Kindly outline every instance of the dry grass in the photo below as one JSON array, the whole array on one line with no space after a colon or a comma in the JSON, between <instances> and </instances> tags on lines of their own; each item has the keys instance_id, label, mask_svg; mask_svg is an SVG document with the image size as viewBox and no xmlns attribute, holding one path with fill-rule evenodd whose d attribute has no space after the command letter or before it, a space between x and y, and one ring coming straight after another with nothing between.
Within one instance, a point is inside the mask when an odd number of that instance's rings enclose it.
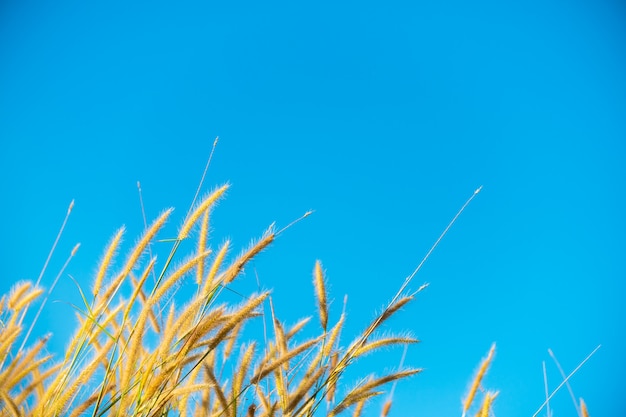
<instances>
[{"instance_id":1,"label":"dry grass","mask_svg":"<svg viewBox=\"0 0 626 417\"><path fill-rule=\"evenodd\" d=\"M493 358L495 351L495 343L491 348L486 358L482 362L478 371L472 383L468 394L463 402L463 409L462 416L464 417L468 411L474 400L476 394L491 362ZM487 411L492 400L491 395L487 394L485 400L485 405L480 409L486 409ZM487 399L489 401L487 404Z\"/></svg>"},{"instance_id":2,"label":"dry grass","mask_svg":"<svg viewBox=\"0 0 626 417\"><path fill-rule=\"evenodd\" d=\"M210 211L229 187L224 184L189 210L172 244L171 252L160 268L151 248L173 211L165 210L146 230L135 246L130 249L119 271L111 270L125 232L123 228L115 233L106 248L89 293L79 290L85 306L78 312L78 326L63 357L57 359L46 353L47 335L30 344L28 339L46 299L26 331L24 321L29 308L37 303L44 291L40 286L42 273L36 283L17 282L9 293L0 298L0 417L103 416L267 417L272 416L360 416L367 403L384 392L383 387L419 373L420 369L402 369L379 376L367 375L349 390L339 390L338 386L346 386L346 372L359 357L392 346L408 346L419 341L406 335L379 335L381 326L413 299L426 285L409 295L403 294L409 283L463 210L480 190L476 190L449 224L419 265L405 281L386 308L345 348L340 340L346 317L343 313L335 323L329 323L329 305L322 265L318 260L313 267L313 288L320 325L319 334L303 332L310 319L304 319L289 328L276 316L269 292L245 295L235 306L225 302L220 292L238 277L248 263L274 241L276 236L311 212L276 233L272 227L254 244L231 262L226 262L230 241L213 251L209 234ZM480 366L462 405L462 417L468 413L480 392L484 398L477 406L476 416L488 417L498 393L484 390L481 385L495 352L495 344ZM241 329L250 321L265 325L266 318L272 323L262 340L245 340ZM186 300L173 296L187 276L194 276L195 292ZM196 235L197 241L188 255L181 254L180 243ZM382 406L381 417L387 417L392 407L393 388ZM535 416L591 355L568 376L563 373L564 381L546 400ZM586 404L581 398L575 405L581 417L588 416ZM73 201L53 246L53 251L73 206ZM75 253L76 247L57 278Z\"/></svg>"},{"instance_id":3,"label":"dry grass","mask_svg":"<svg viewBox=\"0 0 626 417\"><path fill-rule=\"evenodd\" d=\"M240 304L232 305L222 302L221 289L236 279L247 263L273 242L275 234L271 228L254 244L233 261L225 264L228 242L214 252L210 245L208 221L210 210L228 187L223 185L190 210L178 233L171 252L160 272L155 271L159 263L151 255L151 246L171 216L172 210L164 211L148 228L128 254L119 271L110 270L125 232L123 228L116 232L106 248L89 293L80 291L85 304L78 316L78 326L63 357L56 359L46 353L47 336L23 348L15 349L23 339L23 318L28 307L36 303L44 290L27 282L16 283L10 293L0 299L0 416L160 416L169 415L192 416L335 416L362 405L382 393L381 386L417 374L420 369L407 369L379 376L367 376L352 389L338 395L337 385L355 358L387 346L411 344L418 341L406 336L372 337L382 323L401 309L413 297L402 297L390 304L348 348L341 348L340 335L346 319L343 314L335 324L330 324L323 269L318 261L313 268L314 293L317 300L321 332L307 338L303 336L306 320L289 329L271 312L273 335L262 340L242 340L241 328L249 321L260 323L270 300L268 292L246 295ZM195 276L196 292L179 306L180 298L171 296L187 276ZM180 261L180 242L198 234L194 250ZM238 356L233 346L242 346Z\"/></svg>"}]
</instances>

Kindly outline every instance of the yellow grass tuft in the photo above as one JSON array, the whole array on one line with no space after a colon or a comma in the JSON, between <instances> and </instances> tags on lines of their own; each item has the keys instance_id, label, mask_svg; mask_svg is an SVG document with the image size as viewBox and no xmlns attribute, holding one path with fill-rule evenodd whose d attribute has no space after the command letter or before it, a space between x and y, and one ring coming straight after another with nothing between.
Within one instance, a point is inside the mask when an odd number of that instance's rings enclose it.
<instances>
[{"instance_id":1,"label":"yellow grass tuft","mask_svg":"<svg viewBox=\"0 0 626 417\"><path fill-rule=\"evenodd\" d=\"M589 415L586 404L582 398L580 398L580 406L581 416L584 417L589 417Z\"/></svg>"},{"instance_id":2,"label":"yellow grass tuft","mask_svg":"<svg viewBox=\"0 0 626 417\"><path fill-rule=\"evenodd\" d=\"M387 417L391 408L392 404L392 402L391 400L387 400L383 405L383 407L381 411L381 417Z\"/></svg>"},{"instance_id":3,"label":"yellow grass tuft","mask_svg":"<svg viewBox=\"0 0 626 417\"><path fill-rule=\"evenodd\" d=\"M314 286L317 299L318 303L318 308L320 319L321 324L324 331L327 331L328 313L327 296L324 281L324 276L321 264L319 260L315 262L314 275Z\"/></svg>"},{"instance_id":4,"label":"yellow grass tuft","mask_svg":"<svg viewBox=\"0 0 626 417\"><path fill-rule=\"evenodd\" d=\"M14 286L8 299L7 307L11 310L16 313L21 311L30 304L40 295L44 292L41 288L32 287L32 283L28 282L20 282Z\"/></svg>"},{"instance_id":5,"label":"yellow grass tuft","mask_svg":"<svg viewBox=\"0 0 626 417\"><path fill-rule=\"evenodd\" d=\"M217 189L205 198L192 213L188 217L183 225L179 231L178 240L182 240L187 238L190 231L193 226L202 215L204 213L222 196L227 189L229 185L223 185Z\"/></svg>"},{"instance_id":6,"label":"yellow grass tuft","mask_svg":"<svg viewBox=\"0 0 626 417\"><path fill-rule=\"evenodd\" d=\"M372 351L385 347L396 345L405 345L417 343L420 341L416 339L411 337L384 337L371 341L357 349L354 354L356 358L364 355Z\"/></svg>"},{"instance_id":7,"label":"yellow grass tuft","mask_svg":"<svg viewBox=\"0 0 626 417\"><path fill-rule=\"evenodd\" d=\"M227 252L228 252L230 242L226 241L222 246L219 251L216 255L207 275L204 279L204 283L202 284L202 288L200 292L202 297L209 301L211 294L216 288L214 281L215 281L219 268L221 267Z\"/></svg>"},{"instance_id":8,"label":"yellow grass tuft","mask_svg":"<svg viewBox=\"0 0 626 417\"><path fill-rule=\"evenodd\" d=\"M366 402L366 400L361 400L363 401L358 402L354 410L353 417L360 417L362 413L362 411Z\"/></svg>"},{"instance_id":9,"label":"yellow grass tuft","mask_svg":"<svg viewBox=\"0 0 626 417\"><path fill-rule=\"evenodd\" d=\"M241 271L246 263L261 252L265 248L274 240L275 234L269 230L264 237L254 244L235 261L228 268L221 277L220 282L221 285L229 285L233 280Z\"/></svg>"},{"instance_id":10,"label":"yellow grass tuft","mask_svg":"<svg viewBox=\"0 0 626 417\"><path fill-rule=\"evenodd\" d=\"M482 380L485 375L493 357L495 352L495 344L493 344L489 351L487 357L483 360L477 373L473 381L467 396L463 403L463 416L465 416L471 405Z\"/></svg>"},{"instance_id":11,"label":"yellow grass tuft","mask_svg":"<svg viewBox=\"0 0 626 417\"><path fill-rule=\"evenodd\" d=\"M103 257L95 279L94 285L92 291L94 298L98 296L100 292L103 280L111 262L115 255L124 233L125 229L123 226L115 234L111 240Z\"/></svg>"},{"instance_id":12,"label":"yellow grass tuft","mask_svg":"<svg viewBox=\"0 0 626 417\"><path fill-rule=\"evenodd\" d=\"M209 210L206 210L203 215L202 220L200 233L198 241L198 247L197 252L201 253L205 252L207 243L208 233L209 214ZM204 259L198 263L196 275L196 281L197 285L201 285L202 280L204 275Z\"/></svg>"},{"instance_id":13,"label":"yellow grass tuft","mask_svg":"<svg viewBox=\"0 0 626 417\"><path fill-rule=\"evenodd\" d=\"M487 392L485 395L483 402L480 409L476 415L476 417L488 417L489 415L489 411L494 400L497 397L498 393L496 392Z\"/></svg>"}]
</instances>

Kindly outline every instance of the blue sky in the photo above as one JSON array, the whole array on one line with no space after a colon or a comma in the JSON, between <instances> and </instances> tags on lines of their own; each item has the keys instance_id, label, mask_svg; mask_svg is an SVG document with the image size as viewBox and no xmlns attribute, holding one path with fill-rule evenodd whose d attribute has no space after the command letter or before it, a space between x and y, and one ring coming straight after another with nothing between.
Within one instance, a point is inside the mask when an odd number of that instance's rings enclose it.
<instances>
[{"instance_id":1,"label":"blue sky","mask_svg":"<svg viewBox=\"0 0 626 417\"><path fill-rule=\"evenodd\" d=\"M499 349L485 385L501 391L494 408L496 416L531 416L543 400L542 361L547 361L549 382L553 388L560 378L546 350L552 348L567 372L600 343L602 347L571 381L576 395L584 397L592 415L617 415L626 411L622 393L626 345L625 329L626 177L626 9L618 1L430 2L154 2L4 1L0 7L0 176L3 234L0 290L4 292L18 279L36 279L71 199L76 205L43 283L49 285L75 243L82 246L56 288L53 300L76 300L77 291L68 274L87 287L106 242L119 226L126 224L128 246L140 235L143 226L135 182L141 181L148 218L154 218L164 207L177 207L172 234L190 203L215 137L220 137L204 191L228 181L233 186L213 214L214 244L229 236L240 249L275 221L280 228L310 209L316 213L282 235L232 287L243 294L257 289L252 267L265 287L273 289L278 314L291 322L315 310L310 274L316 259L321 259L327 272L336 320L344 294L349 294L348 315L355 334L391 298L465 200L481 185L485 186L417 276L412 288L429 281L430 287L390 325L390 329L408 330L423 341L409 350L406 364L426 368L424 373L397 386L392 415L460 415L460 401L479 362L494 341ZM44 321L56 333L63 336L71 309L66 303L49 303ZM391 349L363 362L364 371L395 367L402 352ZM566 390L554 400L555 416L575 415ZM61 350L66 343L58 335L50 344ZM378 416L379 404L373 404L365 415Z\"/></svg>"}]
</instances>

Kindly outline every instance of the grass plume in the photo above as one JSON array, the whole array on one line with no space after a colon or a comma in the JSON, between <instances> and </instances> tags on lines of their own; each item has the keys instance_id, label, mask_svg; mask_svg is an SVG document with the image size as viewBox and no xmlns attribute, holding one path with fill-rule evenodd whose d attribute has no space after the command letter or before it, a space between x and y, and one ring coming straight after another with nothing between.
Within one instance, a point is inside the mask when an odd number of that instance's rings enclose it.
<instances>
[{"instance_id":1,"label":"grass plume","mask_svg":"<svg viewBox=\"0 0 626 417\"><path fill-rule=\"evenodd\" d=\"M474 400L476 394L483 379L492 360L495 352L495 344L493 344L490 349L486 358L482 362L475 376L471 385L468 393L463 403L463 411L462 416L464 417L468 411Z\"/></svg>"}]
</instances>

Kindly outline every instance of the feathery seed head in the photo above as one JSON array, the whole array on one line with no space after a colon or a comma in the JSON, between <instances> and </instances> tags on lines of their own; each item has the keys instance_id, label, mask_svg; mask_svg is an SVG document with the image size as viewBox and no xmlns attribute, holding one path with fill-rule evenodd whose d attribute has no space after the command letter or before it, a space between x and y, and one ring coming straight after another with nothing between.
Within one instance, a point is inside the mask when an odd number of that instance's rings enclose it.
<instances>
[{"instance_id":1,"label":"feathery seed head","mask_svg":"<svg viewBox=\"0 0 626 417\"><path fill-rule=\"evenodd\" d=\"M392 400L388 398L387 402L386 400L381 411L381 417L387 417L389 413L392 404Z\"/></svg>"},{"instance_id":2,"label":"feathery seed head","mask_svg":"<svg viewBox=\"0 0 626 417\"><path fill-rule=\"evenodd\" d=\"M318 307L321 324L325 333L327 329L328 315L328 309L326 291L324 281L324 276L321 264L319 260L315 262L314 273L314 285L317 299L318 303Z\"/></svg>"},{"instance_id":3,"label":"feathery seed head","mask_svg":"<svg viewBox=\"0 0 626 417\"><path fill-rule=\"evenodd\" d=\"M227 184L217 189L205 198L191 214L185 221L179 232L178 239L181 240L187 238L190 231L193 226L204 212L210 209L210 208L224 193L228 189L228 184Z\"/></svg>"},{"instance_id":4,"label":"feathery seed head","mask_svg":"<svg viewBox=\"0 0 626 417\"><path fill-rule=\"evenodd\" d=\"M491 347L487 357L483 361L474 379L467 396L463 404L463 414L465 414L469 409L474 399L476 393L479 387L482 380L485 375L493 357L495 352L495 342Z\"/></svg>"}]
</instances>

